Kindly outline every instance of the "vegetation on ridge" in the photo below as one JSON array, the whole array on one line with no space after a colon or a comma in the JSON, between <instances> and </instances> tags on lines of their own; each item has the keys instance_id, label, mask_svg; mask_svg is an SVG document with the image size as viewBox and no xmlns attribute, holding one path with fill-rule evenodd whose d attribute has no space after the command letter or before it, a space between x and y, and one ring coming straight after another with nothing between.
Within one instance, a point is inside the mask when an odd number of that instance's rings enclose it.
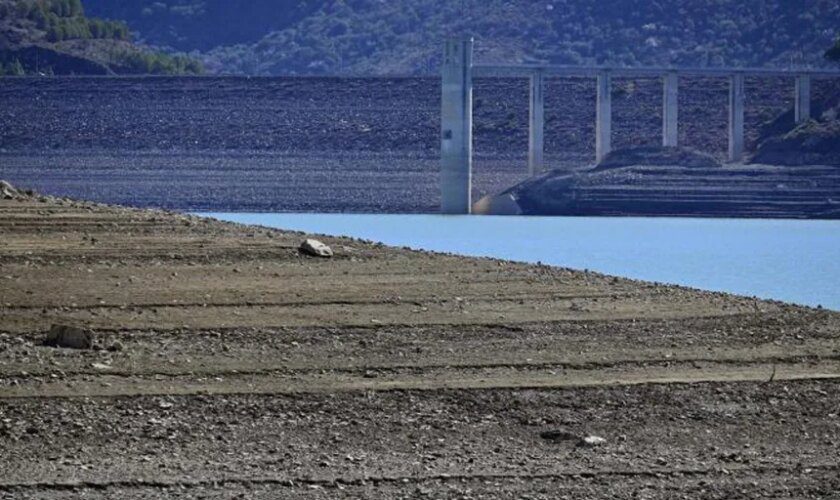
<instances>
[{"instance_id":1,"label":"vegetation on ridge","mask_svg":"<svg viewBox=\"0 0 840 500\"><path fill-rule=\"evenodd\" d=\"M456 33L476 36L476 60L483 62L526 62L543 61L558 64L589 64L606 63L624 65L757 66L828 65L822 55L840 33L840 3L833 0L617 0L387 0L135 0L127 3L108 0L84 0L85 6L97 15L125 20L145 43L179 50L200 52L209 72L243 74L434 74L440 59L442 39Z\"/></svg>"},{"instance_id":2,"label":"vegetation on ridge","mask_svg":"<svg viewBox=\"0 0 840 500\"><path fill-rule=\"evenodd\" d=\"M200 62L184 55L171 55L146 49L133 43L129 27L123 22L86 17L80 0L0 0L0 75L49 74L57 73L100 74L115 73L138 74L172 74L201 73L203 69Z\"/></svg>"}]
</instances>

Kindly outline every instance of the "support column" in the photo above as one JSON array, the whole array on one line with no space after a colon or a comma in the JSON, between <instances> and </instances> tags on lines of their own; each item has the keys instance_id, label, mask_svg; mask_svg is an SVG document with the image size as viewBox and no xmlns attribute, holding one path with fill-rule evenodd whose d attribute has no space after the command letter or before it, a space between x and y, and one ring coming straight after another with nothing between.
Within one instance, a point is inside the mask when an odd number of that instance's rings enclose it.
<instances>
[{"instance_id":1,"label":"support column","mask_svg":"<svg viewBox=\"0 0 840 500\"><path fill-rule=\"evenodd\" d=\"M596 162L600 162L611 150L611 78L608 72L597 74L596 116Z\"/></svg>"},{"instance_id":2,"label":"support column","mask_svg":"<svg viewBox=\"0 0 840 500\"><path fill-rule=\"evenodd\" d=\"M530 176L534 176L542 171L544 159L544 77L542 71L537 71L531 75L530 80L529 132L528 171Z\"/></svg>"},{"instance_id":3,"label":"support column","mask_svg":"<svg viewBox=\"0 0 840 500\"><path fill-rule=\"evenodd\" d=\"M445 44L442 69L441 140L441 212L445 214L469 214L471 210L472 123L472 81L471 72L473 39L448 39Z\"/></svg>"},{"instance_id":4,"label":"support column","mask_svg":"<svg viewBox=\"0 0 840 500\"><path fill-rule=\"evenodd\" d=\"M795 86L795 122L798 124L810 119L810 94L811 80L810 75L800 75L796 77Z\"/></svg>"},{"instance_id":5,"label":"support column","mask_svg":"<svg viewBox=\"0 0 840 500\"><path fill-rule=\"evenodd\" d=\"M742 160L744 147L744 76L740 74L730 76L729 109L729 160L733 162L738 162Z\"/></svg>"},{"instance_id":6,"label":"support column","mask_svg":"<svg viewBox=\"0 0 840 500\"><path fill-rule=\"evenodd\" d=\"M676 147L678 144L678 74L674 72L664 76L663 81L663 146L668 147Z\"/></svg>"}]
</instances>

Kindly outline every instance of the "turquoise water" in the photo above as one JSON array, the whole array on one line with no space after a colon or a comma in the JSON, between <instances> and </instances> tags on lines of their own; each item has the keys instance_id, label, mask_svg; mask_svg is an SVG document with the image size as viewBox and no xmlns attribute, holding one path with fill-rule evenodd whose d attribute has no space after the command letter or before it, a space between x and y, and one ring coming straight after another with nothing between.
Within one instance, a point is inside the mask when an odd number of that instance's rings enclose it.
<instances>
[{"instance_id":1,"label":"turquoise water","mask_svg":"<svg viewBox=\"0 0 840 500\"><path fill-rule=\"evenodd\" d=\"M379 241L392 245L478 256L485 256L593 270L609 274L786 301L840 310L840 221L762 220L730 219L570 217L484 217L413 215L211 213L206 215L225 220L322 234L351 236Z\"/></svg>"}]
</instances>

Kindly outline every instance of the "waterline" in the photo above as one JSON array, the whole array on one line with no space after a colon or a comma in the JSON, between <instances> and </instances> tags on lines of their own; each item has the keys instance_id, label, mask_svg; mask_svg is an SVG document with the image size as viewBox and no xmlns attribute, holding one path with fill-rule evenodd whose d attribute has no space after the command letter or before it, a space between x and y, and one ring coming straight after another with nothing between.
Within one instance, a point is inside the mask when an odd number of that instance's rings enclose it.
<instances>
[{"instance_id":1,"label":"waterline","mask_svg":"<svg viewBox=\"0 0 840 500\"><path fill-rule=\"evenodd\" d=\"M476 256L484 256L592 270L608 274L817 306L840 310L840 221L668 218L556 217L476 217L462 216L268 213L200 213L222 220L307 232L370 239L391 245Z\"/></svg>"}]
</instances>

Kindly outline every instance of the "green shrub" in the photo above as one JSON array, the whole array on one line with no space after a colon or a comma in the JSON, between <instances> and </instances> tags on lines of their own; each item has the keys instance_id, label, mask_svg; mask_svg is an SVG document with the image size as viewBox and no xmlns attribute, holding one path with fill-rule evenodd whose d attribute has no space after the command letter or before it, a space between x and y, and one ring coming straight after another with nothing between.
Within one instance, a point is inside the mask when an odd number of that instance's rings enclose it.
<instances>
[{"instance_id":1,"label":"green shrub","mask_svg":"<svg viewBox=\"0 0 840 500\"><path fill-rule=\"evenodd\" d=\"M65 33L63 27L60 25L53 25L48 29L47 36L48 41L53 42L57 42L61 41L65 39Z\"/></svg>"},{"instance_id":2,"label":"green shrub","mask_svg":"<svg viewBox=\"0 0 840 500\"><path fill-rule=\"evenodd\" d=\"M25 71L23 66L18 59L13 60L6 68L6 74L13 76L21 76L25 75Z\"/></svg>"},{"instance_id":3,"label":"green shrub","mask_svg":"<svg viewBox=\"0 0 840 500\"><path fill-rule=\"evenodd\" d=\"M115 63L124 68L126 72L134 74L174 75L191 74L201 74L204 70L201 62L184 55L179 55L171 56L167 54L159 53L143 52L135 50L126 50L116 55L115 59Z\"/></svg>"},{"instance_id":4,"label":"green shrub","mask_svg":"<svg viewBox=\"0 0 840 500\"><path fill-rule=\"evenodd\" d=\"M48 41L55 42L71 39L88 39L92 38L101 39L130 40L130 32L128 26L122 22L85 17L83 8L80 0L18 0L15 5L17 16L33 21L38 28L47 32ZM5 17L11 15L12 7L4 2L0 7L0 17Z\"/></svg>"}]
</instances>

